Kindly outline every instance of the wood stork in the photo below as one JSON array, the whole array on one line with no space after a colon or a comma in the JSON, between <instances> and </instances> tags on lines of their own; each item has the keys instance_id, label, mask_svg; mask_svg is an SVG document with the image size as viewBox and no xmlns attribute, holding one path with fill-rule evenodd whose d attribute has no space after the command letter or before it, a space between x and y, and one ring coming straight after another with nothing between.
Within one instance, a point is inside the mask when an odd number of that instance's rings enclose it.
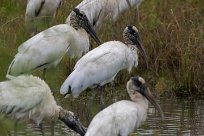
<instances>
[{"instance_id":1,"label":"wood stork","mask_svg":"<svg viewBox=\"0 0 204 136\"><path fill-rule=\"evenodd\" d=\"M73 129L73 130L81 135L85 135L85 129L80 122L78 118L73 112L65 110L61 107L57 105L55 100L49 87L44 81L37 77L35 77L31 75L23 75L16 77L12 77L10 80L6 81L0 82L0 113L16 118L18 120L32 120L36 122L38 126L39 125L41 124L42 120L46 119L50 120L54 120L54 121L58 119L65 123L69 128Z\"/></svg>"},{"instance_id":2,"label":"wood stork","mask_svg":"<svg viewBox=\"0 0 204 136\"><path fill-rule=\"evenodd\" d=\"M141 123L145 121L146 119L148 107L148 101L154 105L155 107L159 112L163 120L164 116L162 111L160 107L155 100L149 89L146 84L144 79L141 77L132 77L127 83L127 91L132 101L126 100L122 100L115 103L106 108L100 112L95 116L91 122L85 135L86 136L127 136L132 132L141 125Z\"/></svg>"},{"instance_id":3,"label":"wood stork","mask_svg":"<svg viewBox=\"0 0 204 136\"><path fill-rule=\"evenodd\" d=\"M102 25L103 21L104 21L107 19L111 20L114 22L115 22L120 14L125 11L132 7L138 7L143 0L83 0L80 4L75 7L79 8L82 11L84 11L88 18L91 24L93 25L94 29L96 29ZM70 24L70 14L66 20L66 23Z\"/></svg>"},{"instance_id":4,"label":"wood stork","mask_svg":"<svg viewBox=\"0 0 204 136\"><path fill-rule=\"evenodd\" d=\"M42 25L50 26L53 21L53 20L55 17L57 9L61 6L62 2L62 0L28 0L27 3L26 11L25 16L25 22L27 27L33 32L35 31L36 33L36 29L40 29L37 27L42 27Z\"/></svg>"},{"instance_id":5,"label":"wood stork","mask_svg":"<svg viewBox=\"0 0 204 136\"><path fill-rule=\"evenodd\" d=\"M47 69L55 66L60 62L62 58L66 53L72 58L74 57L79 58L89 50L89 38L87 34L88 33L95 39L98 44L100 44L100 41L97 36L95 32L92 28L85 14L81 12L77 9L74 9L72 13L71 20L71 25L63 24L57 25L50 28L36 35L25 42L18 47L18 52L13 60L10 65L7 74L7 78L9 75L16 76L23 74L29 73L35 70L42 69L46 70Z\"/></svg>"},{"instance_id":6,"label":"wood stork","mask_svg":"<svg viewBox=\"0 0 204 136\"><path fill-rule=\"evenodd\" d=\"M96 86L98 87L110 82L114 79L118 72L123 69L127 69L131 72L132 67L138 65L138 55L137 53L138 49L139 49L147 63L147 57L144 49L142 44L141 43L138 31L136 27L134 26L127 26L123 32L123 36L126 44L123 43L119 41L111 41L107 42L92 50L86 54L80 59L79 59L74 68L74 70L68 77L64 82L61 87L60 92L61 94L66 95L70 89L74 97L76 97L83 91L89 87Z\"/></svg>"}]
</instances>

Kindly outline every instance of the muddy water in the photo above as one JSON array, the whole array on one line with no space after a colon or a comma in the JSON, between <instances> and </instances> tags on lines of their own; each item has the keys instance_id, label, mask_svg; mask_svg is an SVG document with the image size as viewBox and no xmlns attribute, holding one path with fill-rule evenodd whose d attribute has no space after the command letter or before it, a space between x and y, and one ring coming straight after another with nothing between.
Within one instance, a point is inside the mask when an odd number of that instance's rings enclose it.
<instances>
[{"instance_id":1,"label":"muddy water","mask_svg":"<svg viewBox=\"0 0 204 136\"><path fill-rule=\"evenodd\" d=\"M158 101L163 111L166 119L162 122L157 112L153 106L149 105L148 115L147 119L140 128L134 131L131 135L144 136L157 136L161 135L170 136L204 136L204 100L196 100L178 99L172 98L170 99L166 98L162 98ZM87 108L87 100L79 99L64 99L60 97L56 101L65 108L73 111L78 114L80 118L82 123L87 126L92 118L96 113L100 111L100 105L98 100L94 100L90 107L92 108ZM45 122L43 131L44 135L49 136L61 136L66 135L71 136L75 136L76 134L59 121L58 121L53 125L48 122ZM24 136L29 136L42 135L42 132L32 123L25 123L20 125L20 129L18 124L17 127L12 127L9 131L9 135ZM106 96L106 106L120 99L129 98L126 96L122 96L114 95L112 96ZM109 97L112 99L107 100L107 97Z\"/></svg>"}]
</instances>

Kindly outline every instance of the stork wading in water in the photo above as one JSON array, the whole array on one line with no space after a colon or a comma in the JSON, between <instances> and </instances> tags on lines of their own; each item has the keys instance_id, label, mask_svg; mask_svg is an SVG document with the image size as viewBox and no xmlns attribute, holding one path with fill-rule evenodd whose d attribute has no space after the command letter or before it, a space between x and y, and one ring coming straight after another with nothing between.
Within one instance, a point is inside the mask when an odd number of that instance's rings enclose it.
<instances>
[{"instance_id":1,"label":"stork wading in water","mask_svg":"<svg viewBox=\"0 0 204 136\"><path fill-rule=\"evenodd\" d=\"M119 71L123 69L127 69L131 72L132 67L137 67L138 63L138 56L137 51L139 50L143 56L147 65L147 57L143 46L141 42L137 28L134 26L127 26L123 32L123 36L125 41L125 44L119 41L109 41L90 51L86 54L80 59L79 59L74 68L74 70L68 77L61 86L60 93L64 95L68 94L69 91L71 91L73 96L76 97L83 91L87 89L89 87L95 87L100 88L107 83L111 82L115 77Z\"/></svg>"},{"instance_id":2,"label":"stork wading in water","mask_svg":"<svg viewBox=\"0 0 204 136\"><path fill-rule=\"evenodd\" d=\"M127 91L132 101L126 100L122 100L115 103L106 108L100 112L94 117L89 126L85 135L86 136L127 136L137 128L141 125L141 123L145 121L146 119L148 107L148 101L152 104L153 104L160 114L163 120L164 116L162 111L160 107L155 100L149 89L146 84L144 79L141 77L132 77L127 83Z\"/></svg>"},{"instance_id":3,"label":"stork wading in water","mask_svg":"<svg viewBox=\"0 0 204 136\"><path fill-rule=\"evenodd\" d=\"M119 15L123 12L128 10L128 9L137 7L137 10L140 4L143 0L83 0L80 4L75 7L77 8L85 13L90 22L93 26L95 30L100 28L100 27L104 21L109 19L110 20L114 22L117 20ZM70 23L70 14L66 20L66 23Z\"/></svg>"},{"instance_id":4,"label":"stork wading in water","mask_svg":"<svg viewBox=\"0 0 204 136\"><path fill-rule=\"evenodd\" d=\"M27 27L30 32L34 33L41 30L40 28L43 28L45 24L47 27L51 26L56 15L56 13L58 9L62 4L62 0L28 0L27 3L25 17L25 22Z\"/></svg>"},{"instance_id":5,"label":"stork wading in water","mask_svg":"<svg viewBox=\"0 0 204 136\"><path fill-rule=\"evenodd\" d=\"M6 81L0 82L0 113L16 118L18 120L32 120L36 122L38 126L43 122L41 121L45 119L49 120L53 120L54 121L58 119L65 123L67 126L82 136L85 134L85 129L80 122L78 118L73 112L65 110L61 107L57 105L55 100L49 87L44 81L37 77L35 77L31 75L23 75L16 77L12 77L10 80Z\"/></svg>"},{"instance_id":6,"label":"stork wading in water","mask_svg":"<svg viewBox=\"0 0 204 136\"><path fill-rule=\"evenodd\" d=\"M94 38L100 46L100 41L97 36L95 32L92 28L85 14L77 9L74 9L71 16L71 25L63 24L57 25L50 28L36 35L25 42L18 48L18 52L13 60L10 65L7 73L7 77L12 76L17 76L23 74L27 74L39 69L45 70L51 67L55 67L60 62L62 58L66 53L72 58L80 58L84 54L89 51L89 40L88 33Z\"/></svg>"}]
</instances>

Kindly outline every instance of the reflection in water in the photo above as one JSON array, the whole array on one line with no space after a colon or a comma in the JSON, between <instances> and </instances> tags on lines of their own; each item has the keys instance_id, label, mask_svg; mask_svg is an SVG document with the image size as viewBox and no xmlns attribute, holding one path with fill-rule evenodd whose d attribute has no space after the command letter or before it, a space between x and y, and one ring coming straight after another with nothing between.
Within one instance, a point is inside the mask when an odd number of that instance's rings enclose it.
<instances>
[{"instance_id":1,"label":"reflection in water","mask_svg":"<svg viewBox=\"0 0 204 136\"><path fill-rule=\"evenodd\" d=\"M140 128L135 131L132 135L147 136L153 135L155 136L160 135L173 136L177 135L182 136L187 136L194 135L192 136L200 135L198 136L204 135L204 100L188 100L170 99L162 98L159 102L163 111L166 119L162 122L159 114L151 104L148 112L148 116L146 121ZM87 109L86 103L87 99L83 100L77 99L63 99L58 97L58 103L65 108L74 112L78 115L84 125L87 126L95 114L100 111L99 101L97 100L93 101L91 109ZM53 127L49 122L45 122L43 129L44 134L47 136L61 136L66 135L73 136L78 135L68 128L61 122L57 121ZM16 136L30 136L43 135L39 128L37 128L35 124L29 123L25 128L17 129ZM123 99L127 96L119 96L117 91L117 96L105 96L113 99L106 101L107 105L108 105L118 100ZM14 135L14 128L13 128L9 135ZM2 128L0 124L0 131Z\"/></svg>"},{"instance_id":2,"label":"reflection in water","mask_svg":"<svg viewBox=\"0 0 204 136\"><path fill-rule=\"evenodd\" d=\"M155 112L152 106L150 105L149 113L148 118L144 124L144 126L137 130L136 133L140 135L164 135L173 136L177 135L182 136L188 136L192 135L195 136L200 135L198 136L204 135L204 100L186 100L166 99L161 99L160 103L165 115L165 122L161 123L158 115L156 114L155 116Z\"/></svg>"}]
</instances>

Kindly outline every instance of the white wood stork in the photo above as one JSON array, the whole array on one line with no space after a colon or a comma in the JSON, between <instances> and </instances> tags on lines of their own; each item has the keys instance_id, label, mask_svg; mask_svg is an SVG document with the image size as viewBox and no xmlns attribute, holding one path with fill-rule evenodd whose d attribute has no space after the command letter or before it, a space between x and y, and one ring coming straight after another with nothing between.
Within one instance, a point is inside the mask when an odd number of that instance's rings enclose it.
<instances>
[{"instance_id":1,"label":"white wood stork","mask_svg":"<svg viewBox=\"0 0 204 136\"><path fill-rule=\"evenodd\" d=\"M37 77L35 77L31 75L27 75L27 76L22 75L17 77L12 77L11 80L0 82L0 113L16 118L18 120L32 120L36 122L38 126L41 124L42 120L46 119L49 120L54 120L54 121L58 119L65 123L69 128L73 129L73 130L81 135L85 135L85 130L78 118L73 112L65 110L61 107L57 105L55 100L49 87L44 81Z\"/></svg>"},{"instance_id":2,"label":"white wood stork","mask_svg":"<svg viewBox=\"0 0 204 136\"><path fill-rule=\"evenodd\" d=\"M73 96L76 97L83 91L89 87L96 86L98 87L110 82L114 79L118 72L123 69L127 69L131 72L132 67L138 65L138 55L137 53L138 49L140 50L145 59L147 65L147 57L144 49L141 43L138 31L136 27L134 26L127 26L123 32L123 36L126 44L123 43L119 41L111 41L107 42L92 50L83 56L76 64L73 71L64 82L61 87L60 92L61 94L65 95L71 90Z\"/></svg>"},{"instance_id":3,"label":"white wood stork","mask_svg":"<svg viewBox=\"0 0 204 136\"><path fill-rule=\"evenodd\" d=\"M63 24L57 25L50 28L36 35L25 42L18 47L18 52L13 60L10 65L8 70L7 75L17 76L23 74L29 73L35 70L41 69L45 69L56 66L61 60L63 56L67 53L71 58L75 57L79 58L89 50L89 40L88 33L95 39L98 44L100 44L100 41L97 36L95 32L92 28L85 14L80 12L78 9L74 9L74 12L72 12L71 21L71 25Z\"/></svg>"},{"instance_id":4,"label":"white wood stork","mask_svg":"<svg viewBox=\"0 0 204 136\"><path fill-rule=\"evenodd\" d=\"M95 29L99 28L106 19L113 20L111 21L115 22L120 14L130 8L135 7L133 8L138 7L143 0L83 0L80 4L76 6L78 8L86 14L88 19ZM66 20L66 23L70 24L70 14Z\"/></svg>"},{"instance_id":5,"label":"white wood stork","mask_svg":"<svg viewBox=\"0 0 204 136\"><path fill-rule=\"evenodd\" d=\"M164 116L162 111L159 105L158 105L142 77L132 77L127 83L127 91L132 101L126 100L122 100L115 103L106 108L100 112L95 116L91 122L85 135L86 136L127 136L137 128L146 120L148 105L148 101L154 105L155 107L159 112L163 120Z\"/></svg>"},{"instance_id":6,"label":"white wood stork","mask_svg":"<svg viewBox=\"0 0 204 136\"><path fill-rule=\"evenodd\" d=\"M55 17L57 10L61 5L62 4L62 0L28 0L27 3L25 17L25 22L28 28L29 29L33 32L35 31L36 33L36 29L40 29L37 27L43 27L40 25L43 25L50 26L53 21L53 20Z\"/></svg>"}]
</instances>

